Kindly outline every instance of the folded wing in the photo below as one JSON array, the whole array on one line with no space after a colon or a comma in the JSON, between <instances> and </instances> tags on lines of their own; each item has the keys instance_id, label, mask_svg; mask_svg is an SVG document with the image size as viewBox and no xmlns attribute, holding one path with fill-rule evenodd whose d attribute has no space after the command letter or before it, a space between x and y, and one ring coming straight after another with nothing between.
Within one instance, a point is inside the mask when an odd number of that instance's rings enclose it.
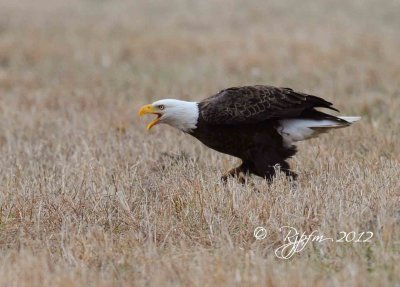
<instances>
[{"instance_id":1,"label":"folded wing","mask_svg":"<svg viewBox=\"0 0 400 287\"><path fill-rule=\"evenodd\" d=\"M200 112L203 119L209 124L222 125L248 124L261 122L270 119L295 118L301 116L304 112L311 111L315 108L321 107L331 109L337 111L330 102L318 97L297 92L289 88L280 88L269 86L258 85L252 86L236 87L223 90L215 95L200 102Z\"/></svg>"}]
</instances>

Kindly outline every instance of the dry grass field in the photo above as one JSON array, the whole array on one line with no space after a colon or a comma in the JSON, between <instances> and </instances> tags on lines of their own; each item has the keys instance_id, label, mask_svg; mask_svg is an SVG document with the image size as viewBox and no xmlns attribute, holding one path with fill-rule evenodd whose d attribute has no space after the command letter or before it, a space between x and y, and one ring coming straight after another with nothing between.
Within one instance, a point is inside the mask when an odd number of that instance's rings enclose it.
<instances>
[{"instance_id":1,"label":"dry grass field","mask_svg":"<svg viewBox=\"0 0 400 287\"><path fill-rule=\"evenodd\" d=\"M266 1L183 1L27 0L0 0L0 286L352 286L400 286L400 16L400 1L353 1L270 0ZM297 184L291 184L280 174L270 186L260 178L250 178L244 186L230 179L225 187L218 179L236 160L208 149L194 139L168 126L158 125L149 132L144 128L151 118L138 119L137 111L140 106L162 98L200 100L226 87L247 84L267 84L290 87L331 100L343 115L361 115L364 119L351 127L299 144L299 152L290 162L300 176ZM308 234L315 230L327 237L337 238L340 231L374 232L370 243L314 242L288 260L276 258L274 251L285 242L279 227L288 225ZM268 232L266 239L256 240L252 233L256 226L264 226Z\"/></svg>"}]
</instances>

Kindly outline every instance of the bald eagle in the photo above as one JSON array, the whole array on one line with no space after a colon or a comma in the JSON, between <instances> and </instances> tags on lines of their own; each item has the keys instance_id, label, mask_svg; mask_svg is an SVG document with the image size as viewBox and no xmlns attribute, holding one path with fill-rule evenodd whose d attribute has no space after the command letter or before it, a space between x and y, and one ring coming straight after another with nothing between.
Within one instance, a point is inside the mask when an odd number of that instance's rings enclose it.
<instances>
[{"instance_id":1,"label":"bald eagle","mask_svg":"<svg viewBox=\"0 0 400 287\"><path fill-rule=\"evenodd\" d=\"M146 128L150 129L156 124L165 123L193 136L207 146L215 150L238 158L242 160L241 165L228 171L221 179L225 180L230 176L237 177L241 182L245 181L244 174L254 174L271 181L278 168L289 177L296 179L297 175L291 170L286 160L296 153L295 142L312 138L331 129L346 127L361 118L357 117L338 117L316 110L316 108L324 108L337 111L330 102L318 97L294 91L289 88L283 88L261 85L252 86L234 87L223 90L214 95L199 102L191 102L173 99L163 99L144 106L139 111L139 115L154 114L158 116Z\"/></svg>"}]
</instances>

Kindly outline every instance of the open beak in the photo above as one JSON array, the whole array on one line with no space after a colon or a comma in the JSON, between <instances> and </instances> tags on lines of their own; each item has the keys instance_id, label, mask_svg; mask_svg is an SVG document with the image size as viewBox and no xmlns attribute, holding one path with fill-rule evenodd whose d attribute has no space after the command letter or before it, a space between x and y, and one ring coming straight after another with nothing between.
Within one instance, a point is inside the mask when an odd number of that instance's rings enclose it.
<instances>
[{"instance_id":1,"label":"open beak","mask_svg":"<svg viewBox=\"0 0 400 287\"><path fill-rule=\"evenodd\" d=\"M139 116L142 116L146 114L154 114L158 117L147 125L147 129L149 130L155 125L158 123L162 115L159 112L159 111L150 104L141 107L138 113Z\"/></svg>"}]
</instances>

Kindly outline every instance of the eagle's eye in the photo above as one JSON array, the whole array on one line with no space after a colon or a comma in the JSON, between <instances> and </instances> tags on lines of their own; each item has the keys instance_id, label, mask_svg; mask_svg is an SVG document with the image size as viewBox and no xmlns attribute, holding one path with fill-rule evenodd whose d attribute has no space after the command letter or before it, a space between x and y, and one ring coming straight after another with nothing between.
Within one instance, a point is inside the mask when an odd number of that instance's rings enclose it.
<instances>
[{"instance_id":1,"label":"eagle's eye","mask_svg":"<svg viewBox=\"0 0 400 287\"><path fill-rule=\"evenodd\" d=\"M165 108L165 106L163 105L158 105L158 109L160 110L164 110Z\"/></svg>"}]
</instances>

